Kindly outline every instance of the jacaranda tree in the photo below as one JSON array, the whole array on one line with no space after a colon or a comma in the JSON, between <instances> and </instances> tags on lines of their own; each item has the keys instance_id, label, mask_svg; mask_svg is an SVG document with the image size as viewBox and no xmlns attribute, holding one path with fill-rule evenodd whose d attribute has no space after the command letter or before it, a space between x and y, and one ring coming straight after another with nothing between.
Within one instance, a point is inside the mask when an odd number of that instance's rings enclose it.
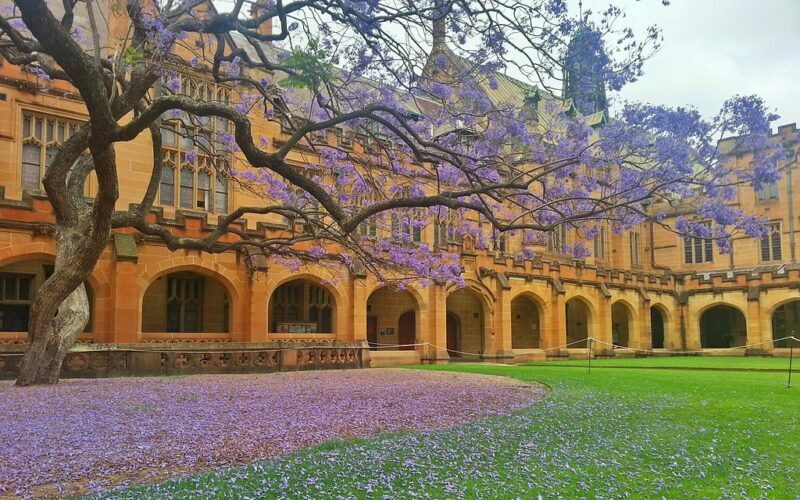
<instances>
[{"instance_id":1,"label":"jacaranda tree","mask_svg":"<svg viewBox=\"0 0 800 500\"><path fill-rule=\"evenodd\" d=\"M116 229L129 228L161 240L172 250L184 248L208 252L243 251L289 267L322 261L340 273L369 271L385 282L462 283L459 259L440 247L417 242L416 233L430 224L445 238L469 239L478 248L488 248L507 234L522 234L522 253L529 259L548 232L563 224L590 239L601 221L622 232L650 218L660 224L664 215L646 210L654 199L695 205L697 215L714 222L712 236L706 226L682 220L673 229L726 242L735 231L759 234L760 222L727 204L737 185L775 180L777 155L767 141L771 116L757 97L735 97L727 102L718 117L708 120L692 109L672 109L646 104L618 104L612 116L604 112L606 90L615 91L640 76L643 62L661 40L657 28L646 28L641 36L617 24L622 12L614 8L572 19L563 0L239 0L210 2L206 0L17 0L0 14L0 45L7 61L33 74L43 89L64 84L81 96L89 120L64 143L49 165L43 184L55 214L57 255L54 272L38 291L31 310L28 344L17 385L57 383L62 360L87 322L89 311L84 283ZM202 239L182 237L147 216L155 202L165 156L163 140L178 129L195 148L179 161L193 162L201 154L225 180L261 201L221 217L215 231ZM153 162L148 186L136 207L119 208L116 144L149 135ZM734 171L716 148L719 137L740 136L739 147L757 151L754 169ZM180 71L188 67L234 89L231 99L205 95L181 85ZM233 223L247 215L282 215L287 228L258 239ZM280 121L282 138L254 137L254 120ZM83 183L93 171L98 180L92 200L84 198ZM111 16L126 27L123 37L108 37ZM587 246L580 241L569 248L577 259L587 256ZM555 98L562 86L569 100Z\"/></svg>"}]
</instances>

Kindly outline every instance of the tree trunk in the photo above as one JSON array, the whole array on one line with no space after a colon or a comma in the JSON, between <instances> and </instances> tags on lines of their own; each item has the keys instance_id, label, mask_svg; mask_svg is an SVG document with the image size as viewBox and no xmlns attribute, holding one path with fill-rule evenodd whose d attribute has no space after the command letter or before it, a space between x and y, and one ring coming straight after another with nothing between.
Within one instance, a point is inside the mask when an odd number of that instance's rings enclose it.
<instances>
[{"instance_id":1,"label":"tree trunk","mask_svg":"<svg viewBox=\"0 0 800 500\"><path fill-rule=\"evenodd\" d=\"M16 382L16 386L41 385L52 385L58 382L64 357L83 331L90 318L90 311L88 297L82 282L67 298L60 306L56 315L45 330L32 335L23 358L19 376ZM36 300L40 300L38 294Z\"/></svg>"},{"instance_id":2,"label":"tree trunk","mask_svg":"<svg viewBox=\"0 0 800 500\"><path fill-rule=\"evenodd\" d=\"M89 303L84 283L93 269L109 237L107 232L88 231L61 227L57 231L57 256L53 275L41 286L32 304L27 347L21 364L19 377L16 382L16 386L51 385L58 382L63 359L89 321Z\"/></svg>"}]
</instances>

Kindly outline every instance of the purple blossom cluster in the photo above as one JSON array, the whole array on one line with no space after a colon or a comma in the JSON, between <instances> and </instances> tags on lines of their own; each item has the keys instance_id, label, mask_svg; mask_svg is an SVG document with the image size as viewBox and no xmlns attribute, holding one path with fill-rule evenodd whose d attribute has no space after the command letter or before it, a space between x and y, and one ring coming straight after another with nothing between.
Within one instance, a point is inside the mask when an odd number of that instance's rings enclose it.
<instances>
[{"instance_id":1,"label":"purple blossom cluster","mask_svg":"<svg viewBox=\"0 0 800 500\"><path fill-rule=\"evenodd\" d=\"M68 380L55 387L12 388L10 381L0 384L0 422L0 494L33 498L56 498L105 490L114 487L161 480L185 474L285 455L295 450L333 440L369 436L391 431L435 429L452 426L468 420L506 413L538 401L543 392L505 379L486 376L388 370L349 370L251 375L214 375L177 378L130 378L91 380Z\"/></svg>"}]
</instances>

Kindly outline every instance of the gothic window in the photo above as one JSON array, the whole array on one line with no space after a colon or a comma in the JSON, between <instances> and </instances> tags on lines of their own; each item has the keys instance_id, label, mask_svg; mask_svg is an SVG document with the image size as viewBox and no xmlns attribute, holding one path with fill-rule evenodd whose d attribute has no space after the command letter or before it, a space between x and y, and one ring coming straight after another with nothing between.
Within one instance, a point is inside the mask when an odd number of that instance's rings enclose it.
<instances>
[{"instance_id":1,"label":"gothic window","mask_svg":"<svg viewBox=\"0 0 800 500\"><path fill-rule=\"evenodd\" d=\"M218 171L215 181L215 193L214 206L218 212L224 213L228 213L228 178L222 175Z\"/></svg>"},{"instance_id":2,"label":"gothic window","mask_svg":"<svg viewBox=\"0 0 800 500\"><path fill-rule=\"evenodd\" d=\"M180 112L162 125L162 141L165 154L165 163L160 185L160 201L162 205L209 212L227 213L229 206L229 183L226 176L230 163L230 154L221 143L221 135L230 133L231 125L228 120L218 117L202 117ZM180 94L189 96L201 101L229 104L231 100L231 89L211 82L205 82L181 75L181 87ZM180 189L175 193L176 174Z\"/></svg>"},{"instance_id":3,"label":"gothic window","mask_svg":"<svg viewBox=\"0 0 800 500\"><path fill-rule=\"evenodd\" d=\"M777 182L772 182L768 183L763 183L760 188L756 190L757 200L761 202L773 201L778 199L778 186Z\"/></svg>"},{"instance_id":4,"label":"gothic window","mask_svg":"<svg viewBox=\"0 0 800 500\"><path fill-rule=\"evenodd\" d=\"M176 274L167 277L167 331L177 333L196 333L202 331L202 313L203 279L197 276Z\"/></svg>"},{"instance_id":5,"label":"gothic window","mask_svg":"<svg viewBox=\"0 0 800 500\"><path fill-rule=\"evenodd\" d=\"M27 275L4 273L0 273L0 331L13 332L22 332L28 329L29 312L33 294L32 292L33 276Z\"/></svg>"},{"instance_id":6,"label":"gothic window","mask_svg":"<svg viewBox=\"0 0 800 500\"><path fill-rule=\"evenodd\" d=\"M712 239L689 236L684 236L684 261L688 264L709 262L713 262L713 243Z\"/></svg>"},{"instance_id":7,"label":"gothic window","mask_svg":"<svg viewBox=\"0 0 800 500\"><path fill-rule=\"evenodd\" d=\"M557 227L550 231L547 244L547 251L554 253L567 253L568 243L568 227L564 224L557 225Z\"/></svg>"},{"instance_id":8,"label":"gothic window","mask_svg":"<svg viewBox=\"0 0 800 500\"><path fill-rule=\"evenodd\" d=\"M760 243L762 261L780 261L782 258L781 235L781 227L780 223L775 223L768 225L768 230L766 234L762 236Z\"/></svg>"},{"instance_id":9,"label":"gothic window","mask_svg":"<svg viewBox=\"0 0 800 500\"><path fill-rule=\"evenodd\" d=\"M637 266L641 265L641 237L639 232L630 232L630 244L631 266Z\"/></svg>"},{"instance_id":10,"label":"gothic window","mask_svg":"<svg viewBox=\"0 0 800 500\"><path fill-rule=\"evenodd\" d=\"M24 110L22 124L21 187L27 189L40 189L42 180L46 171L52 163L58 149L64 141L77 131L80 125L78 122L31 112Z\"/></svg>"},{"instance_id":11,"label":"gothic window","mask_svg":"<svg viewBox=\"0 0 800 500\"><path fill-rule=\"evenodd\" d=\"M332 316L333 308L329 293L322 287L312 284L308 284L308 302L309 306L308 311L308 318L310 322L315 322L319 325L317 328L319 332L332 332Z\"/></svg>"},{"instance_id":12,"label":"gothic window","mask_svg":"<svg viewBox=\"0 0 800 500\"><path fill-rule=\"evenodd\" d=\"M334 302L328 290L321 286L306 280L295 280L277 287L270 300L270 327L272 332L281 333L333 333L333 320Z\"/></svg>"},{"instance_id":13,"label":"gothic window","mask_svg":"<svg viewBox=\"0 0 800 500\"><path fill-rule=\"evenodd\" d=\"M606 227L600 227L594 238L594 256L596 259L603 260L606 258Z\"/></svg>"},{"instance_id":14,"label":"gothic window","mask_svg":"<svg viewBox=\"0 0 800 500\"><path fill-rule=\"evenodd\" d=\"M457 239L455 226L454 222L449 216L443 220L438 220L435 222L434 239L434 246L445 246L449 244L457 244Z\"/></svg>"},{"instance_id":15,"label":"gothic window","mask_svg":"<svg viewBox=\"0 0 800 500\"><path fill-rule=\"evenodd\" d=\"M180 208L193 209L194 207L194 186L195 170L190 166L182 166L180 172Z\"/></svg>"}]
</instances>

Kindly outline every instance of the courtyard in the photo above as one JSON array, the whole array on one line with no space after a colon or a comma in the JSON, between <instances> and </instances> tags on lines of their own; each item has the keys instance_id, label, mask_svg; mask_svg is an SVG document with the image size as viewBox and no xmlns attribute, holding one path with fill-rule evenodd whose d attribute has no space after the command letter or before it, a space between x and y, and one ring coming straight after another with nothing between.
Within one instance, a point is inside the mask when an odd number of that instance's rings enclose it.
<instances>
[{"instance_id":1,"label":"courtyard","mask_svg":"<svg viewBox=\"0 0 800 500\"><path fill-rule=\"evenodd\" d=\"M8 496L58 496L95 493L108 498L265 498L508 497L529 496L583 498L657 497L726 498L796 498L800 493L796 478L800 476L799 388L786 388L788 360L768 358L676 357L669 358L594 360L590 374L585 360L524 365L468 364L418 367L413 370L383 369L262 375L66 381L56 388L37 388L3 406L2 451L0 474ZM61 420L54 417L59 406L69 404L75 411Z\"/></svg>"}]
</instances>

